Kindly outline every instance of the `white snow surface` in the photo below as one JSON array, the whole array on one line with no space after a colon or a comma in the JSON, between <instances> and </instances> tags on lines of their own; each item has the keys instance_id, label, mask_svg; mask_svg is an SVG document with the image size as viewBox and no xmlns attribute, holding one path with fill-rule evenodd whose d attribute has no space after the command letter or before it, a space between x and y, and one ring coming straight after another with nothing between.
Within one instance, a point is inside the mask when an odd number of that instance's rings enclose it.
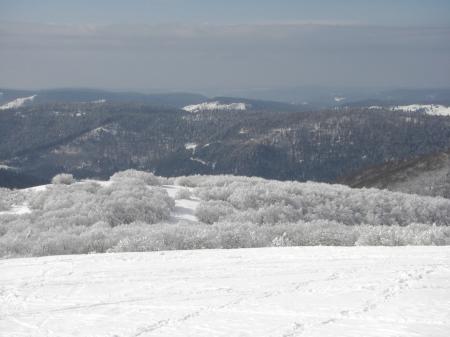
<instances>
[{"instance_id":1,"label":"white snow surface","mask_svg":"<svg viewBox=\"0 0 450 337\"><path fill-rule=\"evenodd\" d=\"M191 161L197 162L205 166L208 166L209 165L208 162L205 161L199 158L191 157L190 158Z\"/></svg>"},{"instance_id":2,"label":"white snow surface","mask_svg":"<svg viewBox=\"0 0 450 337\"><path fill-rule=\"evenodd\" d=\"M163 188L167 191L169 196L175 199L175 208L171 215L170 222L174 223L179 222L187 222L198 223L199 221L195 215L195 211L197 207L201 200L193 196L189 199L177 199L176 196L179 190L186 189L191 192L192 188L183 187L175 185L163 185Z\"/></svg>"},{"instance_id":3,"label":"white snow surface","mask_svg":"<svg viewBox=\"0 0 450 337\"><path fill-rule=\"evenodd\" d=\"M217 101L213 102L206 102L194 105L189 105L184 107L183 110L194 113L204 111L229 110L236 110L243 111L247 110L248 106L247 104L243 103L239 103L223 104Z\"/></svg>"},{"instance_id":4,"label":"white snow surface","mask_svg":"<svg viewBox=\"0 0 450 337\"><path fill-rule=\"evenodd\" d=\"M334 98L335 102L341 102L347 99L345 98L347 97L336 97Z\"/></svg>"},{"instance_id":5,"label":"white snow surface","mask_svg":"<svg viewBox=\"0 0 450 337\"><path fill-rule=\"evenodd\" d=\"M0 335L11 337L71 336L94 337L162 336L166 337L265 336L320 336L359 337L448 336L450 328L450 247L300 247L296 248L279 248L185 251L58 256L39 258L10 259L0 260Z\"/></svg>"},{"instance_id":6,"label":"white snow surface","mask_svg":"<svg viewBox=\"0 0 450 337\"><path fill-rule=\"evenodd\" d=\"M409 112L424 111L426 114L434 116L450 116L450 107L448 107L441 105L427 104L429 105L417 104L411 104L413 105L397 106L390 108L394 111L402 111Z\"/></svg>"},{"instance_id":7,"label":"white snow surface","mask_svg":"<svg viewBox=\"0 0 450 337\"><path fill-rule=\"evenodd\" d=\"M198 144L194 143L186 143L185 145L185 149L187 150L191 150L191 151L195 152L195 151L198 146Z\"/></svg>"},{"instance_id":8,"label":"white snow surface","mask_svg":"<svg viewBox=\"0 0 450 337\"><path fill-rule=\"evenodd\" d=\"M26 102L30 102L34 100L34 98L38 95L35 95L31 96L22 98L18 98L1 106L0 105L0 110L4 110L16 108L23 106Z\"/></svg>"},{"instance_id":9,"label":"white snow surface","mask_svg":"<svg viewBox=\"0 0 450 337\"><path fill-rule=\"evenodd\" d=\"M28 214L32 212L32 210L28 207L30 206L23 204L25 205L17 205L13 206L10 210L6 211L2 211L1 210L0 215L9 215L7 214L14 215L19 215Z\"/></svg>"},{"instance_id":10,"label":"white snow surface","mask_svg":"<svg viewBox=\"0 0 450 337\"><path fill-rule=\"evenodd\" d=\"M22 189L22 191L33 192L40 192L45 191L48 187L50 185L39 185L41 186L36 186L24 189Z\"/></svg>"}]
</instances>

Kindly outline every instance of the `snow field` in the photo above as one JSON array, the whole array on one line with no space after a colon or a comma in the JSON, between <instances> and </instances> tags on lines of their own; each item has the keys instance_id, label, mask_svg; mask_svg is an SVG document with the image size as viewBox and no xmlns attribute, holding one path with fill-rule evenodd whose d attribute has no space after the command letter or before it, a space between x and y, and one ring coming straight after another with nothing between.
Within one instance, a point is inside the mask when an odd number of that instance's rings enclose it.
<instances>
[{"instance_id":1,"label":"snow field","mask_svg":"<svg viewBox=\"0 0 450 337\"><path fill-rule=\"evenodd\" d=\"M447 336L450 329L450 247L303 247L299 248L279 248L187 251L85 255L1 260L0 265L0 329L8 337L71 336L95 337L168 336L344 336L366 337L377 336Z\"/></svg>"}]
</instances>

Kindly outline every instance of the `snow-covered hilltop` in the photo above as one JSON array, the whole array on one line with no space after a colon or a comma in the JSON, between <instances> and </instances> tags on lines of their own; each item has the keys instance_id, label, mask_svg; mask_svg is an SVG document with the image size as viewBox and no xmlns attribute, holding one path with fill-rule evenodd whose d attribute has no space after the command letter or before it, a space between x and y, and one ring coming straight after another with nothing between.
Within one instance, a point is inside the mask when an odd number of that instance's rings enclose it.
<instances>
[{"instance_id":1,"label":"snow-covered hilltop","mask_svg":"<svg viewBox=\"0 0 450 337\"><path fill-rule=\"evenodd\" d=\"M445 106L441 105L429 104L414 104L410 105L398 106L391 107L391 110L396 111L414 112L418 112L422 111L426 113L427 115L438 116L450 116L450 107Z\"/></svg>"},{"instance_id":2,"label":"snow-covered hilltop","mask_svg":"<svg viewBox=\"0 0 450 337\"><path fill-rule=\"evenodd\" d=\"M411 104L409 105L385 106L381 106L377 105L369 106L368 109L373 110L378 110L387 109L391 111L412 112L421 112L431 116L450 116L450 107L442 105L434 104Z\"/></svg>"},{"instance_id":3,"label":"snow-covered hilltop","mask_svg":"<svg viewBox=\"0 0 450 337\"><path fill-rule=\"evenodd\" d=\"M18 98L1 106L0 105L0 110L5 110L10 109L17 108L22 106L28 102L32 102L35 98L38 95L34 95L28 97Z\"/></svg>"},{"instance_id":4,"label":"snow-covered hilltop","mask_svg":"<svg viewBox=\"0 0 450 337\"><path fill-rule=\"evenodd\" d=\"M338 96L336 97L334 97L334 101L338 103L346 100L346 97L342 97Z\"/></svg>"},{"instance_id":5,"label":"snow-covered hilltop","mask_svg":"<svg viewBox=\"0 0 450 337\"><path fill-rule=\"evenodd\" d=\"M216 102L206 102L198 104L185 106L183 110L194 113L198 112L207 111L214 111L219 110L223 111L230 110L244 111L248 109L248 104L242 102L238 103L223 104L218 101L214 101Z\"/></svg>"}]
</instances>

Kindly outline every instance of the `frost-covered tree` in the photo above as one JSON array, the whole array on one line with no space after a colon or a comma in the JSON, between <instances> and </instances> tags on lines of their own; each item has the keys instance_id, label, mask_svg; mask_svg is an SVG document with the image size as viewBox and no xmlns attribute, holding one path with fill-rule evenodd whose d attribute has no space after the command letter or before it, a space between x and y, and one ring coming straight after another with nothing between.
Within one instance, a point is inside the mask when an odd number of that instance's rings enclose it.
<instances>
[{"instance_id":1,"label":"frost-covered tree","mask_svg":"<svg viewBox=\"0 0 450 337\"><path fill-rule=\"evenodd\" d=\"M135 169L131 169L119 172L111 176L110 180L114 182L127 181L135 180L144 184L154 186L161 186L161 181L165 178L157 177L152 173L134 170Z\"/></svg>"},{"instance_id":2,"label":"frost-covered tree","mask_svg":"<svg viewBox=\"0 0 450 337\"><path fill-rule=\"evenodd\" d=\"M199 219L198 223L166 223L174 209L175 202L163 187L156 185L160 178L144 172L129 171L115 175L108 184L86 181L77 182L70 185L60 184L47 185L45 189L17 191L0 189L0 200L8 210L14 205L28 206L32 213L20 214L0 211L0 257L85 253L113 251L145 251L175 249L229 248L281 246L333 245L450 245L450 200L371 189L352 189L344 186L314 183L280 182L256 178L225 176L201 176L183 177L180 183L189 184L192 195L201 199L195 213Z\"/></svg>"},{"instance_id":3,"label":"frost-covered tree","mask_svg":"<svg viewBox=\"0 0 450 337\"><path fill-rule=\"evenodd\" d=\"M176 200L185 199L190 199L192 196L192 194L189 189L185 188L181 188L183 189L180 189L176 192L175 197Z\"/></svg>"},{"instance_id":4,"label":"frost-covered tree","mask_svg":"<svg viewBox=\"0 0 450 337\"><path fill-rule=\"evenodd\" d=\"M64 174L59 174L53 177L51 182L56 185L59 184L66 185L70 185L74 183L75 181L75 180L72 174L66 174L62 173Z\"/></svg>"}]
</instances>

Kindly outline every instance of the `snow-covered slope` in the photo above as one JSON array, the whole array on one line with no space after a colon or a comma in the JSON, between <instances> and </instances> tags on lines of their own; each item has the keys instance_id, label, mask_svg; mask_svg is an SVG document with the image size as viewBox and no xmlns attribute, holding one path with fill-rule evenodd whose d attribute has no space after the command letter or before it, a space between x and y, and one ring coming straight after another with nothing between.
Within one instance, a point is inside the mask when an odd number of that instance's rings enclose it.
<instances>
[{"instance_id":1,"label":"snow-covered slope","mask_svg":"<svg viewBox=\"0 0 450 337\"><path fill-rule=\"evenodd\" d=\"M27 97L19 98L18 98L1 106L0 105L0 110L4 110L16 108L23 106L25 103L33 101L36 96L37 95L35 95Z\"/></svg>"},{"instance_id":2,"label":"snow-covered slope","mask_svg":"<svg viewBox=\"0 0 450 337\"><path fill-rule=\"evenodd\" d=\"M0 330L2 335L19 337L68 336L98 337L103 336L184 336L208 337L219 336L335 336L372 337L448 336L450 329L450 247L355 247L349 248L321 247L186 251L68 256L1 260L0 265Z\"/></svg>"},{"instance_id":3,"label":"snow-covered slope","mask_svg":"<svg viewBox=\"0 0 450 337\"><path fill-rule=\"evenodd\" d=\"M248 107L246 103L239 103L223 104L217 101L213 102L205 102L200 104L190 105L184 107L183 110L190 112L212 111L219 110L236 110L243 111L247 110Z\"/></svg>"},{"instance_id":4,"label":"snow-covered slope","mask_svg":"<svg viewBox=\"0 0 450 337\"><path fill-rule=\"evenodd\" d=\"M429 105L417 104L411 104L413 105L397 106L390 108L394 111L400 111L411 112L424 111L426 114L434 116L450 116L450 107L448 107L441 105L427 104Z\"/></svg>"}]
</instances>

